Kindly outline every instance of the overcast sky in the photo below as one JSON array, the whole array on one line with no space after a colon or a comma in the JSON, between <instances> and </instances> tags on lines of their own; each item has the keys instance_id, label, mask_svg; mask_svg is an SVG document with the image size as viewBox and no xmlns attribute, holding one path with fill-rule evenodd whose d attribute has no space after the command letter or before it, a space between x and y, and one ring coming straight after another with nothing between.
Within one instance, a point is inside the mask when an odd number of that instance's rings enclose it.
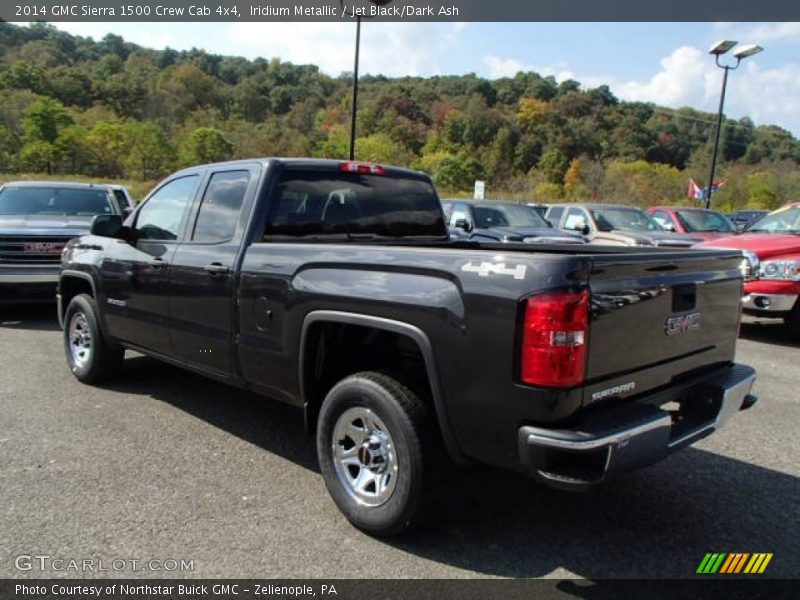
<instances>
[{"instance_id":1,"label":"overcast sky","mask_svg":"<svg viewBox=\"0 0 800 600\"><path fill-rule=\"evenodd\" d=\"M707 51L714 42L724 38L762 45L766 52L745 60L729 79L725 114L736 119L747 115L758 124L777 124L800 136L800 23L381 23L365 21L362 27L362 72L392 76L476 73L491 78L514 75L518 70L532 70L561 79L574 78L589 88L606 82L620 99L650 101L675 108L686 106L717 112L722 74ZM177 49L202 48L214 53L249 57L279 58L296 63L313 63L332 76L352 69L355 25L350 23L60 23L56 26L72 33L101 38L110 31L140 45L159 49L167 46Z\"/></svg>"}]
</instances>

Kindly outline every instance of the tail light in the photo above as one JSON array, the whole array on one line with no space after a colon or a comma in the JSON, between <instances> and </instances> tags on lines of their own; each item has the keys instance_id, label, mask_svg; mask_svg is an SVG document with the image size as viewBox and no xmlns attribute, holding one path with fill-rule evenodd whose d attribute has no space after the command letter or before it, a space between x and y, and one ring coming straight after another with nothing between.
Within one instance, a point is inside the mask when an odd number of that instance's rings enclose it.
<instances>
[{"instance_id":1,"label":"tail light","mask_svg":"<svg viewBox=\"0 0 800 600\"><path fill-rule=\"evenodd\" d=\"M589 314L589 293L587 289L579 292L562 291L545 293L530 297L526 302L524 319L521 354L521 381L530 385L561 387L571 387L581 384L585 378Z\"/></svg>"},{"instance_id":2,"label":"tail light","mask_svg":"<svg viewBox=\"0 0 800 600\"><path fill-rule=\"evenodd\" d=\"M351 161L340 163L340 171L362 174L385 175L385 169L380 165L369 163L362 163Z\"/></svg>"}]
</instances>

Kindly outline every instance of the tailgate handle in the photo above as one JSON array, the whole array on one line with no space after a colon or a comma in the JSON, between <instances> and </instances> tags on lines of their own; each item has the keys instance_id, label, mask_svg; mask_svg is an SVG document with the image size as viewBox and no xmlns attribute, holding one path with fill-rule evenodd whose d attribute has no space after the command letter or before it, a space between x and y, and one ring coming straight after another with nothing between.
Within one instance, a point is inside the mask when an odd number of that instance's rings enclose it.
<instances>
[{"instance_id":1,"label":"tailgate handle","mask_svg":"<svg viewBox=\"0 0 800 600\"><path fill-rule=\"evenodd\" d=\"M676 313L695 309L697 302L697 285L693 283L689 284L681 284L673 286L672 291L672 312Z\"/></svg>"}]
</instances>

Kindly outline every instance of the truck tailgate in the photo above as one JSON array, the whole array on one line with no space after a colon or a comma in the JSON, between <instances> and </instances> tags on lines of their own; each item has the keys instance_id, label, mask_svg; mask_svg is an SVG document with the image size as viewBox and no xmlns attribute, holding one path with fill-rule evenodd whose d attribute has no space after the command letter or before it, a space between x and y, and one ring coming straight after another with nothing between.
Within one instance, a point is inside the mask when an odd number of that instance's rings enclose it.
<instances>
[{"instance_id":1,"label":"truck tailgate","mask_svg":"<svg viewBox=\"0 0 800 600\"><path fill-rule=\"evenodd\" d=\"M681 252L667 251L623 256L617 255L593 257L589 280L591 307L586 389L584 395L584 405L610 397L629 396L669 383L676 378L689 375L706 367L733 361L740 313L742 255L738 252L689 250Z\"/></svg>"}]
</instances>

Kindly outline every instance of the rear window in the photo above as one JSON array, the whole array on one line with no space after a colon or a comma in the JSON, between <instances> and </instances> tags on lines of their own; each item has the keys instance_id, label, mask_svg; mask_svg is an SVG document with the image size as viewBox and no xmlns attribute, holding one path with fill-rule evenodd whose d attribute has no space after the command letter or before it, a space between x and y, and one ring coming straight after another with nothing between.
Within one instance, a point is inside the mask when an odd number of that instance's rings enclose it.
<instances>
[{"instance_id":1,"label":"rear window","mask_svg":"<svg viewBox=\"0 0 800 600\"><path fill-rule=\"evenodd\" d=\"M89 216L114 213L108 193L103 189L62 188L47 186L6 186L0 192L0 215L58 215Z\"/></svg>"},{"instance_id":2,"label":"rear window","mask_svg":"<svg viewBox=\"0 0 800 600\"><path fill-rule=\"evenodd\" d=\"M281 177L275 191L265 232L265 238L283 237L308 238L328 236L378 238L429 237L442 238L447 236L441 206L430 183L423 180L340 172L313 172L286 170Z\"/></svg>"}]
</instances>

